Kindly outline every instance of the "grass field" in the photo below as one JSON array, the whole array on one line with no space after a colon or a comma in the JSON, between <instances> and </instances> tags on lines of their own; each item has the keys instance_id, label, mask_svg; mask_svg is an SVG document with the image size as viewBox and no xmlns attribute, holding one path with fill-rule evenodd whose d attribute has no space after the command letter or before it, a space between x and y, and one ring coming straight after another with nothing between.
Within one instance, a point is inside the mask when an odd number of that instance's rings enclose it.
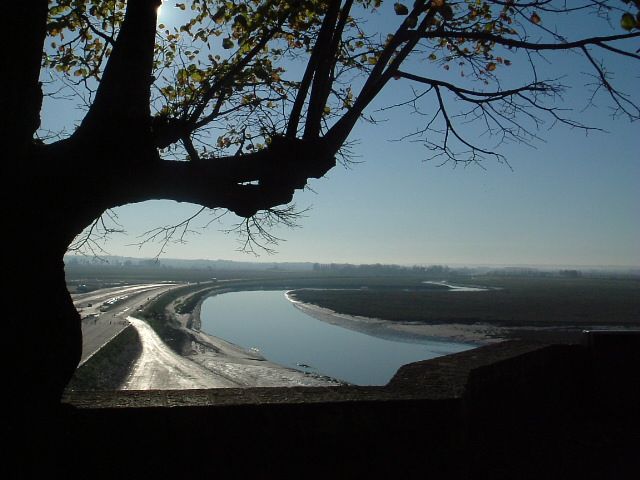
<instances>
[{"instance_id":1,"label":"grass field","mask_svg":"<svg viewBox=\"0 0 640 480\"><path fill-rule=\"evenodd\" d=\"M299 300L325 307L340 313L387 319L393 321L403 321L433 323L471 323L482 322L506 326L535 326L640 325L640 280L630 279L532 277L475 277L463 283L489 287L493 289L479 292L457 292L442 290L406 291L395 289L351 290L298 290L295 295Z\"/></svg>"}]
</instances>

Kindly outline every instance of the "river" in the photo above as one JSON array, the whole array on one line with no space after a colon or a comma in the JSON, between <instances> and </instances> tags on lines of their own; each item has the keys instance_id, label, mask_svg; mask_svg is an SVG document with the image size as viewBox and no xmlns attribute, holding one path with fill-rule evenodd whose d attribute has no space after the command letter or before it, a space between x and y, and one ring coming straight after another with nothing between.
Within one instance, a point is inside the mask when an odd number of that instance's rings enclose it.
<instances>
[{"instance_id":1,"label":"river","mask_svg":"<svg viewBox=\"0 0 640 480\"><path fill-rule=\"evenodd\" d=\"M245 348L257 351L267 359L285 366L329 376L355 385L385 385L401 365L474 348L475 345L428 339L405 341L380 338L344 328L315 319L296 308L286 297L284 291L244 291L227 293L208 298L203 303L201 311L201 328L203 332L223 339Z\"/></svg>"}]
</instances>

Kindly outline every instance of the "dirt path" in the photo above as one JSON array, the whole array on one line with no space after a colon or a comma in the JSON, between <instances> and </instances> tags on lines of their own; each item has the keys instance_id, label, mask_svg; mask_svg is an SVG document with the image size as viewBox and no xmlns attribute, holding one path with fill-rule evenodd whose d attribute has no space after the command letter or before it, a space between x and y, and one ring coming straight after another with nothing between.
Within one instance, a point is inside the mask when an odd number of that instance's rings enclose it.
<instances>
[{"instance_id":1,"label":"dirt path","mask_svg":"<svg viewBox=\"0 0 640 480\"><path fill-rule=\"evenodd\" d=\"M133 317L128 317L129 322L136 328L141 339L143 351L140 357L134 366L124 389L129 390L168 389L191 389L237 387L238 384L222 377L216 376L199 365L175 353L167 346L162 341L147 323Z\"/></svg>"}]
</instances>

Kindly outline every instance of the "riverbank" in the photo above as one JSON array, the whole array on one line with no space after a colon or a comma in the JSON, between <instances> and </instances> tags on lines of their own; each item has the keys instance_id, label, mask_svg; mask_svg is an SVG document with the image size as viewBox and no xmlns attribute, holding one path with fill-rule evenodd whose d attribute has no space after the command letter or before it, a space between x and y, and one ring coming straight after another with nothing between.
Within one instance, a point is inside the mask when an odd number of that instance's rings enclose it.
<instances>
[{"instance_id":1,"label":"riverbank","mask_svg":"<svg viewBox=\"0 0 640 480\"><path fill-rule=\"evenodd\" d=\"M382 319L343 314L320 306L300 301L295 294L295 290L286 292L287 299L298 309L308 315L321 321L370 335L386 339L413 342L431 339L479 345L483 345L502 341L508 338L508 331L503 328L487 324L476 324L470 325L457 323L453 324L422 324L414 322L394 322Z\"/></svg>"},{"instance_id":2,"label":"riverbank","mask_svg":"<svg viewBox=\"0 0 640 480\"><path fill-rule=\"evenodd\" d=\"M202 302L211 295L207 295L198 302L191 313L180 314L176 312L176 306L185 300L186 296L177 298L166 307L166 314L168 318L175 320L175 324L170 327L177 332L187 341L183 340L180 355L198 365L218 378L224 378L235 387L253 387L334 386L342 384L334 379L314 373L300 371L283 366L267 360L258 353L241 347L218 337L212 336L200 331L200 315ZM214 294L227 291L222 290Z\"/></svg>"},{"instance_id":3,"label":"riverbank","mask_svg":"<svg viewBox=\"0 0 640 480\"><path fill-rule=\"evenodd\" d=\"M319 320L363 333L387 339L405 341L420 341L428 339L483 345L509 340L541 341L551 343L580 343L583 330L612 329L611 325L590 324L578 325L542 325L516 324L506 325L502 322L496 323L469 320L464 322L456 321L442 322L389 320L341 313L319 305L302 301L296 295L301 289L287 291L287 298L301 311ZM634 327L617 325L613 328L622 330Z\"/></svg>"},{"instance_id":4,"label":"riverbank","mask_svg":"<svg viewBox=\"0 0 640 480\"><path fill-rule=\"evenodd\" d=\"M516 339L549 343L580 343L583 330L626 330L638 328L640 309L637 281L593 278L577 279L553 278L473 278L467 283L457 282L451 283L435 282L449 290L422 290L415 288L392 289L388 288L362 288L358 290L330 290L301 288L293 291L297 300L348 315L382 319L388 330L398 330L425 335L443 336L469 340ZM349 322L360 328L363 322Z\"/></svg>"}]
</instances>

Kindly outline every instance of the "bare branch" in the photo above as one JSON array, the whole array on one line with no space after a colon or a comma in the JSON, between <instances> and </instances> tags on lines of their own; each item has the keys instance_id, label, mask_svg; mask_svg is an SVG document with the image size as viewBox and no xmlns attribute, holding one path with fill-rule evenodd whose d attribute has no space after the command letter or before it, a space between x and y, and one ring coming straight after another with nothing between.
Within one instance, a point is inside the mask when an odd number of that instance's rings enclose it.
<instances>
[{"instance_id":1,"label":"bare branch","mask_svg":"<svg viewBox=\"0 0 640 480\"><path fill-rule=\"evenodd\" d=\"M298 221L308 209L298 211L295 205L291 204L281 208L272 208L262 211L251 217L244 219L230 229L225 230L226 233L233 233L239 236L240 246L238 250L258 257L260 252L264 252L268 254L272 254L276 253L275 246L284 240L271 233L275 227L280 226L287 228L295 228L299 226Z\"/></svg>"},{"instance_id":2,"label":"bare branch","mask_svg":"<svg viewBox=\"0 0 640 480\"><path fill-rule=\"evenodd\" d=\"M114 233L126 233L119 223L117 214L113 211L109 209L97 218L69 245L68 250L83 255L90 255L97 258L110 253L103 246ZM109 225L107 222L111 222L114 226Z\"/></svg>"},{"instance_id":3,"label":"bare branch","mask_svg":"<svg viewBox=\"0 0 640 480\"><path fill-rule=\"evenodd\" d=\"M206 210L206 207L202 207L189 217L175 224L157 227L147 231L138 236L142 241L130 245L138 246L140 249L145 245L149 243L159 243L160 245L154 258L158 259L161 255L165 253L167 245L174 243L182 244L186 243L185 237L189 234L198 233L190 228L190 223Z\"/></svg>"},{"instance_id":4,"label":"bare branch","mask_svg":"<svg viewBox=\"0 0 640 480\"><path fill-rule=\"evenodd\" d=\"M628 116L632 120L636 120L640 119L640 106L628 99L620 92L612 86L607 77L607 74L603 66L598 64L594 59L586 47L582 46L582 50L584 54L596 71L602 85L605 89L618 109Z\"/></svg>"},{"instance_id":5,"label":"bare branch","mask_svg":"<svg viewBox=\"0 0 640 480\"><path fill-rule=\"evenodd\" d=\"M570 42L548 43L542 43L530 42L496 35L486 32L462 31L438 29L431 31L420 33L412 31L407 33L405 38L399 39L399 41L408 41L416 36L426 39L436 39L440 38L470 40L489 42L513 48L519 48L531 51L552 51L571 50L591 45L600 46L605 45L609 42L632 39L640 37L640 32L629 33L609 36L590 37Z\"/></svg>"}]
</instances>

